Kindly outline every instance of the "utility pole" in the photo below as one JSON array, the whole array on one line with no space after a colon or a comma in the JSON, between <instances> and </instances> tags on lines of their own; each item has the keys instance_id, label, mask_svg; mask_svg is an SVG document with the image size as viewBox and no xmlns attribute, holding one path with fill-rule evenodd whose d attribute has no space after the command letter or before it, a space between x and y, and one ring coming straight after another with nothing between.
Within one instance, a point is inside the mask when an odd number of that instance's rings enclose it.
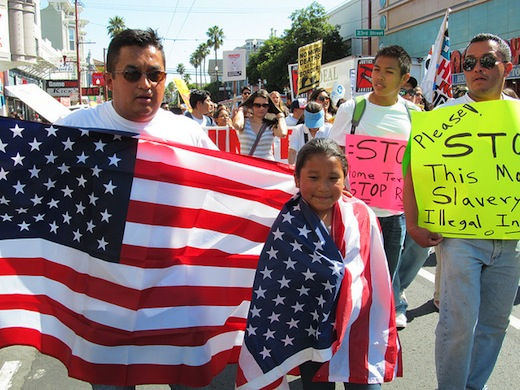
<instances>
[{"instance_id":1,"label":"utility pole","mask_svg":"<svg viewBox=\"0 0 520 390\"><path fill-rule=\"evenodd\" d=\"M79 46L80 42L78 17L78 0L75 0L75 23L76 45L76 62L77 72L78 86L78 90L79 104L81 105L82 100L81 85L81 77L80 54Z\"/></svg>"}]
</instances>

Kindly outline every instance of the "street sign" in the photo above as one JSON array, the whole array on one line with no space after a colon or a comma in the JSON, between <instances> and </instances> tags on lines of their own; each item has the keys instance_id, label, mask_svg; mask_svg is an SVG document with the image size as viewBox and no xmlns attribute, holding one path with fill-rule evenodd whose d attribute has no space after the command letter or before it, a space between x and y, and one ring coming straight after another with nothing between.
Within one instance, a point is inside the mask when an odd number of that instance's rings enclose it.
<instances>
[{"instance_id":1,"label":"street sign","mask_svg":"<svg viewBox=\"0 0 520 390\"><path fill-rule=\"evenodd\" d=\"M355 36L358 37L365 37L380 36L384 36L384 30L382 29L357 29L356 32Z\"/></svg>"}]
</instances>

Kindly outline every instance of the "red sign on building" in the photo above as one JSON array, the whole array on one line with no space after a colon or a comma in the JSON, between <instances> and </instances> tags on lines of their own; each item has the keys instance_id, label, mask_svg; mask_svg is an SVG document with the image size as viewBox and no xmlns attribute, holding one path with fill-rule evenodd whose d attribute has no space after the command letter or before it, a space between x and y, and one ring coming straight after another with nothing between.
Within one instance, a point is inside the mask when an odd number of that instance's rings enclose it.
<instances>
[{"instance_id":1,"label":"red sign on building","mask_svg":"<svg viewBox=\"0 0 520 390\"><path fill-rule=\"evenodd\" d=\"M94 72L96 73L92 73L92 85L99 87L101 87L105 85L105 81L102 72Z\"/></svg>"}]
</instances>

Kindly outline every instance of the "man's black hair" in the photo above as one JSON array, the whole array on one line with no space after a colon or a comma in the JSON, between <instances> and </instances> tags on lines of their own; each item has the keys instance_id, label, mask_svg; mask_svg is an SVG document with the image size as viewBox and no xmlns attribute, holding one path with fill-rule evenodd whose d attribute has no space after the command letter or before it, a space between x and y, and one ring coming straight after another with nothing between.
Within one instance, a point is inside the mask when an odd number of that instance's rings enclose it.
<instances>
[{"instance_id":1,"label":"man's black hair","mask_svg":"<svg viewBox=\"0 0 520 390\"><path fill-rule=\"evenodd\" d=\"M165 58L163 46L157 34L153 29L150 28L146 30L130 29L124 30L116 35L111 41L108 47L106 65L106 72L110 73L115 71L115 67L117 63L121 48L127 46L136 46L144 48L152 46L160 50L163 60L163 65L165 68Z\"/></svg>"},{"instance_id":2,"label":"man's black hair","mask_svg":"<svg viewBox=\"0 0 520 390\"><path fill-rule=\"evenodd\" d=\"M468 45L464 51L464 55L469 46L473 43L479 42L490 41L495 41L498 45L498 52L502 56L502 60L510 63L512 59L511 50L509 46L503 39L498 36L494 34L488 33L480 33L473 37Z\"/></svg>"},{"instance_id":3,"label":"man's black hair","mask_svg":"<svg viewBox=\"0 0 520 390\"><path fill-rule=\"evenodd\" d=\"M190 92L190 94L189 101L192 108L195 109L197 105L198 102L202 102L201 103L205 101L207 97L210 97L210 93L208 91L204 90L199 90L195 89Z\"/></svg>"},{"instance_id":4,"label":"man's black hair","mask_svg":"<svg viewBox=\"0 0 520 390\"><path fill-rule=\"evenodd\" d=\"M408 53L400 46L396 45L391 46L383 47L375 54L374 64L380 56L394 58L398 60L400 69L401 76L405 74L410 72L411 66L411 59Z\"/></svg>"},{"instance_id":5,"label":"man's black hair","mask_svg":"<svg viewBox=\"0 0 520 390\"><path fill-rule=\"evenodd\" d=\"M251 92L251 90L248 86L244 86L243 88L242 86L241 93L242 94L245 90L249 90L247 91Z\"/></svg>"}]
</instances>

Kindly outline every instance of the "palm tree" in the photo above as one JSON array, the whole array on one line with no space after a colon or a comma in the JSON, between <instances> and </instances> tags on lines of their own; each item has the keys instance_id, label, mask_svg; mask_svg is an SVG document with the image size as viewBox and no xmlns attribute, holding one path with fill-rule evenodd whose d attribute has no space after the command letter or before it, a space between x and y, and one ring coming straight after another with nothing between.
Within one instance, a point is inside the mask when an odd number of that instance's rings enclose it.
<instances>
[{"instance_id":1,"label":"palm tree","mask_svg":"<svg viewBox=\"0 0 520 390\"><path fill-rule=\"evenodd\" d=\"M213 47L213 48L215 52L215 67L217 67L217 51L221 46L223 43L224 34L223 29L216 25L214 26L209 28L207 32L206 33L209 38L207 42L209 47ZM216 80L218 84L218 70L216 73Z\"/></svg>"},{"instance_id":2,"label":"palm tree","mask_svg":"<svg viewBox=\"0 0 520 390\"><path fill-rule=\"evenodd\" d=\"M198 46L197 51L199 51L203 64L201 71L204 76L204 81L206 84L206 73L207 75L206 66L206 58L210 53L210 47L207 42L203 42Z\"/></svg>"},{"instance_id":3,"label":"palm tree","mask_svg":"<svg viewBox=\"0 0 520 390\"><path fill-rule=\"evenodd\" d=\"M107 30L110 37L113 38L122 31L126 29L125 23L123 18L119 16L113 16L115 17L110 18L108 22Z\"/></svg>"},{"instance_id":4,"label":"palm tree","mask_svg":"<svg viewBox=\"0 0 520 390\"><path fill-rule=\"evenodd\" d=\"M189 62L195 69L195 84L200 85L198 84L197 75L197 68L199 67L200 63L200 57L199 57L197 52L195 50L190 56Z\"/></svg>"},{"instance_id":5,"label":"palm tree","mask_svg":"<svg viewBox=\"0 0 520 390\"><path fill-rule=\"evenodd\" d=\"M183 79L186 71L184 64L180 63L177 65L176 72L181 76L179 77Z\"/></svg>"}]
</instances>

